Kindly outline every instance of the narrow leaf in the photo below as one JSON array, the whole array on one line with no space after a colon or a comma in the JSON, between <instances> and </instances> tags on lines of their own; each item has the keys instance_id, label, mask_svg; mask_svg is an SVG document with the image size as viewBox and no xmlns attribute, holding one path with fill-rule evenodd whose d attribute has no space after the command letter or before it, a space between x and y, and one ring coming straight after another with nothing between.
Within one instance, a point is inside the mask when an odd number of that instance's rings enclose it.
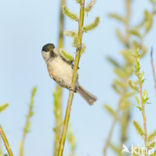
<instances>
[{"instance_id":1,"label":"narrow leaf","mask_svg":"<svg viewBox=\"0 0 156 156\"><path fill-rule=\"evenodd\" d=\"M0 105L0 113L4 111L9 105L8 103L4 103L6 104Z\"/></svg>"},{"instance_id":2,"label":"narrow leaf","mask_svg":"<svg viewBox=\"0 0 156 156\"><path fill-rule=\"evenodd\" d=\"M134 126L139 135L142 137L144 136L144 133L141 127L138 122L134 120L133 123Z\"/></svg>"},{"instance_id":3,"label":"narrow leaf","mask_svg":"<svg viewBox=\"0 0 156 156\"><path fill-rule=\"evenodd\" d=\"M96 17L94 21L88 25L83 28L83 31L86 32L90 31L94 29L98 26L99 22L99 17Z\"/></svg>"}]
</instances>

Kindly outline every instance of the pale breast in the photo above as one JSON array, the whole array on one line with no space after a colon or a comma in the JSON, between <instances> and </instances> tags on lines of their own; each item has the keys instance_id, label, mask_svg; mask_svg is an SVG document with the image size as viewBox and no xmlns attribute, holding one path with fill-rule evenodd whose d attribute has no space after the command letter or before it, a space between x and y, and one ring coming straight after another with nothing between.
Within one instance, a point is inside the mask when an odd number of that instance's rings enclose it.
<instances>
[{"instance_id":1,"label":"pale breast","mask_svg":"<svg viewBox=\"0 0 156 156\"><path fill-rule=\"evenodd\" d=\"M56 57L55 59L51 60L48 61L48 69L50 74L57 82L60 81L64 81L64 84L65 82L67 86L71 86L72 80L73 70L70 64L67 63L63 61L60 57Z\"/></svg>"}]
</instances>

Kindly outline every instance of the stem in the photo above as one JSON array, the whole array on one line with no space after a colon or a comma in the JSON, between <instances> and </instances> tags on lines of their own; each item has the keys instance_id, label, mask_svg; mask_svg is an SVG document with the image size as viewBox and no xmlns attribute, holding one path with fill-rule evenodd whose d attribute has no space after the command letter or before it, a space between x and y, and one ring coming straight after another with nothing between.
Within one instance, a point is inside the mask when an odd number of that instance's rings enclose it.
<instances>
[{"instance_id":1,"label":"stem","mask_svg":"<svg viewBox=\"0 0 156 156\"><path fill-rule=\"evenodd\" d=\"M59 141L61 132L61 128L60 124L62 121L62 89L57 83L56 85L56 89L57 99L58 97L57 102L57 106L56 110L57 108L56 112L59 112L58 116L55 116L56 122L56 126L55 124L56 130L55 134L54 149L54 156L57 156L57 153L59 145ZM64 46L64 37L63 33L64 29L64 15L62 10L62 6L65 4L65 0L60 0L60 8L59 23L59 30L58 43L58 47L61 48Z\"/></svg>"},{"instance_id":2,"label":"stem","mask_svg":"<svg viewBox=\"0 0 156 156\"><path fill-rule=\"evenodd\" d=\"M140 89L139 92L141 100L142 109L142 113L144 128L144 142L146 148L148 145L148 139L147 130L146 119L145 108L145 104L143 100L143 92L141 79L140 72L137 73L137 74L139 81L139 85ZM147 156L147 152L145 152L145 156Z\"/></svg>"},{"instance_id":3,"label":"stem","mask_svg":"<svg viewBox=\"0 0 156 156\"><path fill-rule=\"evenodd\" d=\"M31 107L29 107L29 111L27 116L26 119L25 123L24 130L22 138L20 145L20 150L19 148L20 152L19 150L19 156L23 156L24 154L24 147L26 136L28 132L27 133L27 129L29 126L31 116L30 115L32 111Z\"/></svg>"},{"instance_id":4,"label":"stem","mask_svg":"<svg viewBox=\"0 0 156 156\"><path fill-rule=\"evenodd\" d=\"M127 91L128 87L128 85L126 85L124 89L123 88L123 93L120 98L115 114L112 125L111 124L111 128L109 132L108 136L106 140L106 143L104 149L104 156L108 155L107 154L107 150L110 145L110 142L113 134L114 128L119 118L120 110L121 112L120 106L122 102L123 96L124 98L124 93ZM125 25L126 41L125 46L126 48L130 48L130 34L128 33L130 25L131 13L131 0L125 0L126 16L124 25ZM128 75L123 81L125 84L128 84L128 81L131 75ZM125 138L125 133L123 134L121 134L121 138ZM123 139L121 139L121 144L123 144ZM125 64L125 68L127 68L127 64ZM123 116L121 117L124 117L124 113ZM128 126L128 125L129 124L125 125ZM122 132L124 132L123 129ZM128 113L130 113L129 111ZM128 66L129 68L129 65Z\"/></svg>"},{"instance_id":5,"label":"stem","mask_svg":"<svg viewBox=\"0 0 156 156\"><path fill-rule=\"evenodd\" d=\"M13 156L13 154L8 142L8 141L4 132L0 124L0 134L3 140L5 146L8 152L9 156Z\"/></svg>"},{"instance_id":6,"label":"stem","mask_svg":"<svg viewBox=\"0 0 156 156\"><path fill-rule=\"evenodd\" d=\"M20 143L19 154L19 156L23 156L24 154L24 148L25 140L30 128L30 120L33 115L33 111L34 99L36 92L37 88L35 86L32 90L32 91L29 107L28 114L27 114L25 123L24 128L22 139Z\"/></svg>"},{"instance_id":7,"label":"stem","mask_svg":"<svg viewBox=\"0 0 156 156\"><path fill-rule=\"evenodd\" d=\"M108 155L107 154L107 150L110 145L110 143L113 133L113 131L117 121L118 121L118 117L120 112L120 104L118 104L118 106L114 116L114 119L110 130L108 135L104 149L104 156ZM120 103L120 102L119 101L119 103Z\"/></svg>"},{"instance_id":8,"label":"stem","mask_svg":"<svg viewBox=\"0 0 156 156\"><path fill-rule=\"evenodd\" d=\"M73 99L74 95L74 94L73 90L75 89L75 85L77 78L77 72L80 58L82 42L82 37L83 33L82 28L83 30L84 16L84 6L85 0L81 0L80 9L80 17L79 21L78 36L78 42L80 43L80 47L76 49L76 54L74 64L74 68L72 82L72 89L69 93L69 95L67 105L65 117L64 121L64 125L63 130L60 141L59 146L58 156L62 156L63 154L64 146L67 132L69 120L71 109Z\"/></svg>"},{"instance_id":9,"label":"stem","mask_svg":"<svg viewBox=\"0 0 156 156\"><path fill-rule=\"evenodd\" d=\"M126 41L127 41L125 46L128 48L130 47L130 35L128 31L129 31L130 26L131 12L131 0L126 0L125 4L126 12L125 29L126 27Z\"/></svg>"},{"instance_id":10,"label":"stem","mask_svg":"<svg viewBox=\"0 0 156 156\"><path fill-rule=\"evenodd\" d=\"M153 58L153 48L151 51L151 62L153 75L155 88L156 90L156 76L154 63Z\"/></svg>"}]
</instances>

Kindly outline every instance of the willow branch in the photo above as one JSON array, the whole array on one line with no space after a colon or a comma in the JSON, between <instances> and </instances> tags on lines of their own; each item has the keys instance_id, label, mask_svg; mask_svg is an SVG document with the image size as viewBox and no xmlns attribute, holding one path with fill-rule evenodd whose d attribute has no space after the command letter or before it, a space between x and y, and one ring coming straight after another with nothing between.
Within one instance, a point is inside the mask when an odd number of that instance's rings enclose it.
<instances>
[{"instance_id":1,"label":"willow branch","mask_svg":"<svg viewBox=\"0 0 156 156\"><path fill-rule=\"evenodd\" d=\"M122 102L119 102L117 109L114 116L113 122L110 129L107 139L106 138L106 143L104 149L104 156L108 155L107 154L107 150L110 145L111 141L110 143L113 134L114 128L118 120L119 115L120 111L120 103Z\"/></svg>"},{"instance_id":2,"label":"willow branch","mask_svg":"<svg viewBox=\"0 0 156 156\"><path fill-rule=\"evenodd\" d=\"M156 72L153 59L153 47L151 50L151 62L153 75L155 88L156 90Z\"/></svg>"},{"instance_id":3,"label":"willow branch","mask_svg":"<svg viewBox=\"0 0 156 156\"><path fill-rule=\"evenodd\" d=\"M55 116L56 124L55 123L56 130L55 134L54 147L54 156L57 156L57 153L59 145L59 141L61 132L61 128L60 124L62 121L62 87L61 87L57 84L56 83L56 87L57 101L56 112L60 112ZM60 0L60 8L59 23L59 29L58 44L58 48L63 48L64 44L64 34L63 36L64 28L64 16L63 12L62 7L65 3L65 0Z\"/></svg>"},{"instance_id":4,"label":"willow branch","mask_svg":"<svg viewBox=\"0 0 156 156\"><path fill-rule=\"evenodd\" d=\"M139 70L137 73L136 72L139 82L139 92L141 100L142 110L141 109L143 119L144 131L144 138L143 136L145 147L149 146L148 145L148 139L147 128L146 119L145 108L145 104L146 104L143 99L144 99L143 92L143 88L141 80L141 74ZM147 153L145 153L145 156L147 156Z\"/></svg>"},{"instance_id":5,"label":"willow branch","mask_svg":"<svg viewBox=\"0 0 156 156\"><path fill-rule=\"evenodd\" d=\"M63 154L64 146L67 133L67 132L69 121L71 109L72 104L74 95L75 84L77 79L77 73L80 57L81 53L82 41L83 29L84 17L84 6L85 0L81 0L80 9L80 15L78 31L78 40L80 44L80 47L76 49L76 54L74 64L74 70L72 80L72 89L69 93L69 95L67 105L65 117L64 122L63 130L60 141L59 146L58 156L62 156Z\"/></svg>"},{"instance_id":6,"label":"willow branch","mask_svg":"<svg viewBox=\"0 0 156 156\"><path fill-rule=\"evenodd\" d=\"M117 108L115 112L115 113L112 125L111 126L108 136L106 140L106 143L104 149L104 156L108 155L107 154L107 150L110 145L111 140L115 126L119 118L120 111L121 111L120 107L122 100L122 99L124 95L123 95L121 95ZM130 28L130 24L131 12L131 1L129 0L125 0L126 16L124 26L125 24L126 37L126 41L125 46L126 48L130 48L130 36L128 32ZM131 75L127 75L129 76L123 80L126 85L128 82L128 80ZM128 87L127 85L124 89L124 90L123 94L124 94L124 91L125 93ZM122 135L121 139L122 137L123 139L123 135L125 135L125 133L120 135Z\"/></svg>"},{"instance_id":7,"label":"willow branch","mask_svg":"<svg viewBox=\"0 0 156 156\"><path fill-rule=\"evenodd\" d=\"M20 143L19 154L19 156L23 156L24 154L24 148L25 140L30 128L30 120L34 113L33 111L34 99L37 89L37 87L34 87L32 90L31 98L30 101L28 113L26 117L24 128L22 139Z\"/></svg>"},{"instance_id":8,"label":"willow branch","mask_svg":"<svg viewBox=\"0 0 156 156\"><path fill-rule=\"evenodd\" d=\"M0 134L3 140L5 146L9 155L9 156L13 156L13 154L7 139L5 134L0 124Z\"/></svg>"}]
</instances>

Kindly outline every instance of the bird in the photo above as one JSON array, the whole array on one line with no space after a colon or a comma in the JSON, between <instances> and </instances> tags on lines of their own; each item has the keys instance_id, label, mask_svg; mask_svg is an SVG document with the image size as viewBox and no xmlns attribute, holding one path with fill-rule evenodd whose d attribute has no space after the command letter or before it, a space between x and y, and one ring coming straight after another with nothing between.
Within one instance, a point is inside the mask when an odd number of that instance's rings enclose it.
<instances>
[{"instance_id":1,"label":"bird","mask_svg":"<svg viewBox=\"0 0 156 156\"><path fill-rule=\"evenodd\" d=\"M45 62L46 63L49 75L54 81L62 87L75 92L75 93L79 93L86 101L89 105L93 105L95 101L96 103L97 98L92 94L86 90L79 84L78 79L78 75L77 77L75 86L74 91L72 88L72 80L74 68L74 64L73 61L69 60L62 55L60 51L56 49L54 44L50 43L43 45L41 52L42 50L42 55Z\"/></svg>"}]
</instances>

